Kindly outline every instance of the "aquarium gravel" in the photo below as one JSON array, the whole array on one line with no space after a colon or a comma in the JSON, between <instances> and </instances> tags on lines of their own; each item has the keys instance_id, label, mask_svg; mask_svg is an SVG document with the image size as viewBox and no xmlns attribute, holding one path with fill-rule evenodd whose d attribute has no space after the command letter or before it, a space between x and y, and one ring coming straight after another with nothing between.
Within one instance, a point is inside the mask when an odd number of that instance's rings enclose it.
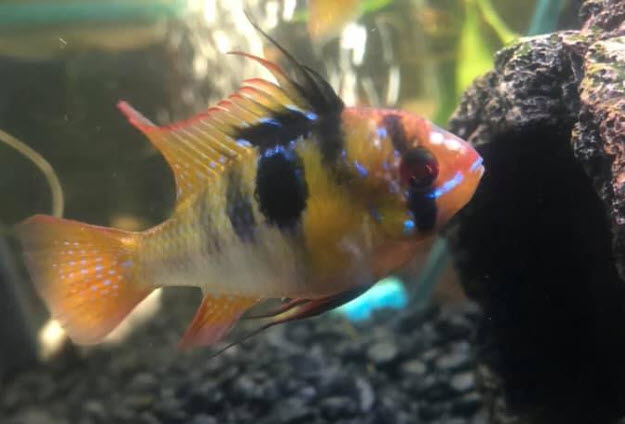
<instances>
[{"instance_id":1,"label":"aquarium gravel","mask_svg":"<svg viewBox=\"0 0 625 424\"><path fill-rule=\"evenodd\" d=\"M418 310L413 306L401 311L376 312L373 319L354 325L337 315L290 323L270 330L235 347L216 357L211 357L213 350L176 351L176 318L174 314L161 314L122 344L80 349L67 345L64 351L48 363L10 379L2 389L0 397L0 422L9 424L174 423L211 424L255 422L259 424L302 423L436 423L457 424L486 422L474 371L474 354L470 344L479 312L472 303L463 306Z\"/></svg>"}]
</instances>

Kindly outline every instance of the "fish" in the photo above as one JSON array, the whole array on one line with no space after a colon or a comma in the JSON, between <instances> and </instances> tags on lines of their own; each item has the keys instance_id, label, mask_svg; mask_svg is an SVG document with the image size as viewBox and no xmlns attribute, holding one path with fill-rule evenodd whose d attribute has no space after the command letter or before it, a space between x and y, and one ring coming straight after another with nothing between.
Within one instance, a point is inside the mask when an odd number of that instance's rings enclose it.
<instances>
[{"instance_id":1,"label":"fish","mask_svg":"<svg viewBox=\"0 0 625 424\"><path fill-rule=\"evenodd\" d=\"M340 2L329 0L308 0L308 31L312 39L317 40L322 40L330 38L337 35L346 23L359 16L361 12L362 0L345 0Z\"/></svg>"},{"instance_id":2,"label":"fish","mask_svg":"<svg viewBox=\"0 0 625 424\"><path fill-rule=\"evenodd\" d=\"M137 304L157 288L172 286L199 286L203 300L179 342L182 348L209 346L223 339L241 318L261 320L259 331L272 325L318 315L351 300L412 259L422 242L432 236L471 199L485 170L479 153L466 141L407 111L346 106L322 75L298 61L275 40L256 27L283 54L288 70L266 59L243 52L232 53L264 66L276 80L253 78L245 80L235 93L189 119L163 126L154 124L124 100L117 107L165 158L175 176L176 204L170 218L144 231L132 232L38 214L19 223L15 230L31 280L50 311L77 344L97 344L123 320ZM276 307L254 317L253 310L274 300L285 300Z\"/></svg>"}]
</instances>

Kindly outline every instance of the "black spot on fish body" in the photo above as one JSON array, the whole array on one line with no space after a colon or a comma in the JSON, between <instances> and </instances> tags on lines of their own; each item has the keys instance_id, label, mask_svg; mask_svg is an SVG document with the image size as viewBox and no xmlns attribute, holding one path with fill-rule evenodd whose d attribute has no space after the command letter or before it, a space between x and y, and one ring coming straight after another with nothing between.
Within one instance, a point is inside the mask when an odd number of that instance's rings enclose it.
<instances>
[{"instance_id":1,"label":"black spot on fish body","mask_svg":"<svg viewBox=\"0 0 625 424\"><path fill-rule=\"evenodd\" d=\"M279 113L273 113L262 119L256 125L240 128L232 137L260 148L261 154L267 150L280 146L286 146L301 137L306 138L314 136L314 140L318 143L324 162L330 164L335 162L342 148L343 142L341 129L340 114L336 113L319 115L311 111L307 112L296 109L287 109Z\"/></svg>"},{"instance_id":2,"label":"black spot on fish body","mask_svg":"<svg viewBox=\"0 0 625 424\"><path fill-rule=\"evenodd\" d=\"M206 238L206 246L208 253L214 253L221 250L221 241L215 224L213 212L207 200L205 198L199 202L198 216L202 231Z\"/></svg>"},{"instance_id":3,"label":"black spot on fish body","mask_svg":"<svg viewBox=\"0 0 625 424\"><path fill-rule=\"evenodd\" d=\"M302 212L305 210L308 190L304 175L303 163L293 150L285 146L275 146L262 153L258 160L256 183L256 197L261 211L269 223L285 229L294 228L300 220Z\"/></svg>"},{"instance_id":4,"label":"black spot on fish body","mask_svg":"<svg viewBox=\"0 0 625 424\"><path fill-rule=\"evenodd\" d=\"M386 129L389 136L394 147L398 152L402 153L406 151L408 146L408 142L403 126L401 122L401 117L397 114L389 114L384 116L382 120L382 124Z\"/></svg>"},{"instance_id":5,"label":"black spot on fish body","mask_svg":"<svg viewBox=\"0 0 625 424\"><path fill-rule=\"evenodd\" d=\"M227 178L226 197L226 212L230 221L234 231L241 241L253 242L256 224L250 197L244 194L241 189L241 181L239 175L235 173L230 173Z\"/></svg>"},{"instance_id":6,"label":"black spot on fish body","mask_svg":"<svg viewBox=\"0 0 625 424\"><path fill-rule=\"evenodd\" d=\"M261 153L278 145L286 145L300 136L312 131L313 125L311 117L316 118L316 115L312 116L306 116L306 114L297 110L290 110L288 109L283 112L271 114L264 118L259 120L257 124L239 129L233 136L236 140L243 140L261 149Z\"/></svg>"},{"instance_id":7,"label":"black spot on fish body","mask_svg":"<svg viewBox=\"0 0 625 424\"><path fill-rule=\"evenodd\" d=\"M432 230L436 223L437 208L435 199L430 195L430 191L411 189L408 198L407 203L408 209L413 213L416 228L421 231L425 231Z\"/></svg>"},{"instance_id":8,"label":"black spot on fish body","mask_svg":"<svg viewBox=\"0 0 625 424\"><path fill-rule=\"evenodd\" d=\"M343 136L340 115L331 115L321 119L315 130L315 134L320 145L319 147L325 164L335 164L343 147Z\"/></svg>"},{"instance_id":9,"label":"black spot on fish body","mask_svg":"<svg viewBox=\"0 0 625 424\"><path fill-rule=\"evenodd\" d=\"M343 139L341 131L341 114L344 108L344 103L331 86L319 73L307 66L300 63L283 47L274 39L265 32L254 22L250 21L255 28L272 44L282 53L290 65L287 71L291 87L296 90L307 106L282 105L279 110L266 109L267 116L259 120L257 124L241 128L232 135L235 139L244 141L260 148L262 154L267 149L287 145L301 137L308 138L313 135L319 146L325 164L334 164L342 149Z\"/></svg>"}]
</instances>

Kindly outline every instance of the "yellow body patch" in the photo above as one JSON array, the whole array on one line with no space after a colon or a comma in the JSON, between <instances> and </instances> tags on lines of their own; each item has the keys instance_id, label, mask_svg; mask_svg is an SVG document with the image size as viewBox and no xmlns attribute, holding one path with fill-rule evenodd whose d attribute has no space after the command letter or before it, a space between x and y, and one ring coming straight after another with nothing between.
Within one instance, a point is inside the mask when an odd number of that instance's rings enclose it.
<instances>
[{"instance_id":1,"label":"yellow body patch","mask_svg":"<svg viewBox=\"0 0 625 424\"><path fill-rule=\"evenodd\" d=\"M350 254L342 244L342 240L348 235L360 227L365 212L361 204L354 201L344 187L341 187L329 172L329 168L322 163L322 156L317 144L313 141L304 141L297 146L298 154L302 160L306 171L306 180L308 187L308 195L307 206L302 219L302 226L304 236L313 267L321 278L330 277L349 266Z\"/></svg>"}]
</instances>

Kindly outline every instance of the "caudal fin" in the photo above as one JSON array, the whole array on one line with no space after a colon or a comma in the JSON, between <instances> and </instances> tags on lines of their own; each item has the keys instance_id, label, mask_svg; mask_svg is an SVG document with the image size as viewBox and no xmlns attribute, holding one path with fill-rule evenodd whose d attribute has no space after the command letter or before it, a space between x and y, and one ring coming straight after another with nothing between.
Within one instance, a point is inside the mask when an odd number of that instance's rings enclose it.
<instances>
[{"instance_id":1,"label":"caudal fin","mask_svg":"<svg viewBox=\"0 0 625 424\"><path fill-rule=\"evenodd\" d=\"M55 318L61 322L74 342L82 344L90 344L99 342L124 319L123 318L154 289L136 280L136 269L133 265L134 255L139 238L139 234L89 225L74 221L38 215L19 223L15 231L22 245L28 271L39 293Z\"/></svg>"}]
</instances>

